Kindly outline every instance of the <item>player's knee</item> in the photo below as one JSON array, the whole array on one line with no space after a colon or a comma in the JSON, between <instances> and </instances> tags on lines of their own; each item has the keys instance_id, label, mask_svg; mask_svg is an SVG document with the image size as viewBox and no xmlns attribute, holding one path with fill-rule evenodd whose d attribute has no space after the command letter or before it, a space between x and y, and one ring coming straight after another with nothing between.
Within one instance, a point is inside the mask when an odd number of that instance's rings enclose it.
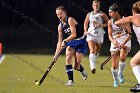
<instances>
[{"instance_id":1,"label":"player's knee","mask_svg":"<svg viewBox=\"0 0 140 93\"><path fill-rule=\"evenodd\" d=\"M64 55L69 56L70 56L70 53L67 53Z\"/></svg>"}]
</instances>

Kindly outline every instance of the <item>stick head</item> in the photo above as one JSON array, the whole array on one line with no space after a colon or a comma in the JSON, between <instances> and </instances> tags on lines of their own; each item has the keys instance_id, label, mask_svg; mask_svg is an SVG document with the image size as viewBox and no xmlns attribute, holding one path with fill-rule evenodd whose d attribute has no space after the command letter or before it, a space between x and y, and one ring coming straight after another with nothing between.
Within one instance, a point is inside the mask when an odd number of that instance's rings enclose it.
<instances>
[{"instance_id":1,"label":"stick head","mask_svg":"<svg viewBox=\"0 0 140 93\"><path fill-rule=\"evenodd\" d=\"M38 85L36 86L40 85L38 80L36 80L35 83L35 85Z\"/></svg>"},{"instance_id":2,"label":"stick head","mask_svg":"<svg viewBox=\"0 0 140 93\"><path fill-rule=\"evenodd\" d=\"M103 70L103 65L100 65L100 69Z\"/></svg>"}]
</instances>

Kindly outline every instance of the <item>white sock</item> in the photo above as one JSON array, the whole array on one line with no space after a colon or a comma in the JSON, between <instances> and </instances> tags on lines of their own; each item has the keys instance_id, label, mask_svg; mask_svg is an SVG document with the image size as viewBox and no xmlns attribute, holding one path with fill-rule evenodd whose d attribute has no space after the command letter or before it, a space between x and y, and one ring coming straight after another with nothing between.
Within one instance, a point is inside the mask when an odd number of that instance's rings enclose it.
<instances>
[{"instance_id":1,"label":"white sock","mask_svg":"<svg viewBox=\"0 0 140 93\"><path fill-rule=\"evenodd\" d=\"M118 76L122 76L123 74L123 72L126 62L119 62L119 67Z\"/></svg>"},{"instance_id":2,"label":"white sock","mask_svg":"<svg viewBox=\"0 0 140 93\"><path fill-rule=\"evenodd\" d=\"M115 70L111 69L112 75L115 82L115 80L118 81L118 69Z\"/></svg>"},{"instance_id":3,"label":"white sock","mask_svg":"<svg viewBox=\"0 0 140 93\"><path fill-rule=\"evenodd\" d=\"M139 84L140 84L140 66L138 65L137 65L132 68L132 69L135 76Z\"/></svg>"},{"instance_id":4,"label":"white sock","mask_svg":"<svg viewBox=\"0 0 140 93\"><path fill-rule=\"evenodd\" d=\"M90 53L89 57L90 67L92 71L95 67L96 69L96 55L92 53Z\"/></svg>"}]
</instances>

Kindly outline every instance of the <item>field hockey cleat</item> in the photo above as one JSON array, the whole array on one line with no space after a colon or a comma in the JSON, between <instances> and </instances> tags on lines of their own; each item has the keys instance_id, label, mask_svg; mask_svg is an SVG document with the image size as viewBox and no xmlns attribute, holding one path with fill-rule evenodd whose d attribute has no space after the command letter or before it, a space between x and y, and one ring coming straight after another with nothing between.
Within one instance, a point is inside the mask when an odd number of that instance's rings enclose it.
<instances>
[{"instance_id":1,"label":"field hockey cleat","mask_svg":"<svg viewBox=\"0 0 140 93\"><path fill-rule=\"evenodd\" d=\"M93 75L94 73L95 75L96 70L94 67L91 71Z\"/></svg>"},{"instance_id":2,"label":"field hockey cleat","mask_svg":"<svg viewBox=\"0 0 140 93\"><path fill-rule=\"evenodd\" d=\"M126 82L125 81L123 76L120 76L119 78L119 82L122 83Z\"/></svg>"},{"instance_id":3,"label":"field hockey cleat","mask_svg":"<svg viewBox=\"0 0 140 93\"><path fill-rule=\"evenodd\" d=\"M82 73L81 71L81 73L83 80L86 80L88 76L85 70L84 69Z\"/></svg>"},{"instance_id":4,"label":"field hockey cleat","mask_svg":"<svg viewBox=\"0 0 140 93\"><path fill-rule=\"evenodd\" d=\"M75 83L71 80L70 79L67 83L67 84L64 85L66 86L73 86L74 84Z\"/></svg>"},{"instance_id":5,"label":"field hockey cleat","mask_svg":"<svg viewBox=\"0 0 140 93\"><path fill-rule=\"evenodd\" d=\"M140 84L136 84L137 85L129 90L132 92L140 92Z\"/></svg>"},{"instance_id":6,"label":"field hockey cleat","mask_svg":"<svg viewBox=\"0 0 140 93\"><path fill-rule=\"evenodd\" d=\"M114 87L118 87L119 86L118 81L115 80L114 83Z\"/></svg>"}]
</instances>

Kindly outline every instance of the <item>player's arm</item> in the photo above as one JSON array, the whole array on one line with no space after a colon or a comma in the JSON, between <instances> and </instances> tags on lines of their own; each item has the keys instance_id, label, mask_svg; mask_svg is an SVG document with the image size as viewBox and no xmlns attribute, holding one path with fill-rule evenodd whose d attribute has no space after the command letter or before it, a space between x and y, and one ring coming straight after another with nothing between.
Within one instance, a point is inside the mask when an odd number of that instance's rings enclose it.
<instances>
[{"instance_id":1,"label":"player's arm","mask_svg":"<svg viewBox=\"0 0 140 93\"><path fill-rule=\"evenodd\" d=\"M120 46L124 46L129 40L130 38L131 40L132 34L130 24L131 23L132 23L133 18L134 20L134 16L128 16L130 17L125 17L115 22L116 25L122 27L124 29L126 29L128 35L127 35L126 39L125 39L123 44Z\"/></svg>"},{"instance_id":2,"label":"player's arm","mask_svg":"<svg viewBox=\"0 0 140 93\"><path fill-rule=\"evenodd\" d=\"M85 35L87 33L89 21L89 14L90 14L89 12L86 16L86 17L84 21L84 29Z\"/></svg>"},{"instance_id":3,"label":"player's arm","mask_svg":"<svg viewBox=\"0 0 140 93\"><path fill-rule=\"evenodd\" d=\"M103 27L107 27L108 25L109 18L108 17L105 13L102 13L101 16L102 16L104 20L104 24L100 25Z\"/></svg>"},{"instance_id":4,"label":"player's arm","mask_svg":"<svg viewBox=\"0 0 140 93\"><path fill-rule=\"evenodd\" d=\"M123 47L131 38L132 36L131 28L129 23L128 23L124 25L123 26L127 32L125 33L127 33L127 37L126 38L122 44L121 46Z\"/></svg>"},{"instance_id":5,"label":"player's arm","mask_svg":"<svg viewBox=\"0 0 140 93\"><path fill-rule=\"evenodd\" d=\"M53 59L56 60L57 60L56 55L57 53L58 55L58 51L60 51L62 47L61 48L63 38L62 29L59 24L58 29L58 40L56 49L55 54Z\"/></svg>"},{"instance_id":6,"label":"player's arm","mask_svg":"<svg viewBox=\"0 0 140 93\"><path fill-rule=\"evenodd\" d=\"M123 26L121 25L128 23L132 23L132 21L134 18L134 16L127 16L129 17L125 17L115 22L115 25L119 26L123 28Z\"/></svg>"},{"instance_id":7,"label":"player's arm","mask_svg":"<svg viewBox=\"0 0 140 93\"><path fill-rule=\"evenodd\" d=\"M71 35L63 41L68 42L76 38L77 35L76 30L76 24L78 24L76 20L74 18L70 17L69 16L68 23L70 27Z\"/></svg>"},{"instance_id":8,"label":"player's arm","mask_svg":"<svg viewBox=\"0 0 140 93\"><path fill-rule=\"evenodd\" d=\"M112 24L112 19L108 21L108 36L110 41L117 47L119 47L119 46L118 42L114 39L113 38L112 31L113 33Z\"/></svg>"}]
</instances>

